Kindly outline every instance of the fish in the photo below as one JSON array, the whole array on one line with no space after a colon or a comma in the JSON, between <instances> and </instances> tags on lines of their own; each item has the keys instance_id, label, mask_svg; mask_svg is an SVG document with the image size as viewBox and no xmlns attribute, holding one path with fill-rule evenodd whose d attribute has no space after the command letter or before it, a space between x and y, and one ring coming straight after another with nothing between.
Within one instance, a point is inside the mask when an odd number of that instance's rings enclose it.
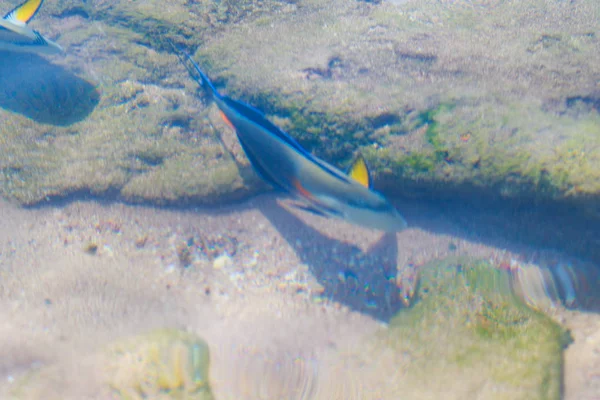
<instances>
[{"instance_id":1,"label":"fish","mask_svg":"<svg viewBox=\"0 0 600 400\"><path fill-rule=\"evenodd\" d=\"M0 21L0 50L35 53L54 54L60 53L64 50L58 44L45 37L37 31L30 28L27 24L38 12L44 0L27 0L19 5L5 15Z\"/></svg>"},{"instance_id":2,"label":"fish","mask_svg":"<svg viewBox=\"0 0 600 400\"><path fill-rule=\"evenodd\" d=\"M189 54L175 48L177 55L192 77L207 92L218 107L222 118L235 132L242 147L252 166L259 176L273 187L301 199L307 205L299 208L324 216L338 218L359 226L387 232L400 232L408 226L406 220L384 196L373 189L368 167L362 155L356 156L346 173L313 155L305 149L293 138L273 123L259 110L250 105L221 94Z\"/></svg>"},{"instance_id":3,"label":"fish","mask_svg":"<svg viewBox=\"0 0 600 400\"><path fill-rule=\"evenodd\" d=\"M558 263L554 271L558 281L559 282L564 294L564 304L569 307L573 307L577 303L576 286L574 285L577 281L575 271L571 263Z\"/></svg>"}]
</instances>

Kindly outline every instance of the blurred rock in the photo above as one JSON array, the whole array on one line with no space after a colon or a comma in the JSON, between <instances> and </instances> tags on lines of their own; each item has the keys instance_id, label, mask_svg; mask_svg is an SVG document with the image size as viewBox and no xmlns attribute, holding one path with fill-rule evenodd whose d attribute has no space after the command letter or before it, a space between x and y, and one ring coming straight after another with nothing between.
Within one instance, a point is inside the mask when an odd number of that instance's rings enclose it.
<instances>
[{"instance_id":1,"label":"blurred rock","mask_svg":"<svg viewBox=\"0 0 600 400\"><path fill-rule=\"evenodd\" d=\"M483 263L457 259L450 259L429 264L421 270L416 303L411 308L402 311L391 321L386 343L405 359L405 368L397 373L404 395L409 398L496 399L560 399L562 380L562 351L570 341L570 334L548 317L527 307L512 291L509 274Z\"/></svg>"},{"instance_id":2,"label":"blurred rock","mask_svg":"<svg viewBox=\"0 0 600 400\"><path fill-rule=\"evenodd\" d=\"M45 366L28 374L15 383L10 398L27 400L82 399L100 399L113 398L135 400L147 399L166 400L172 399L209 400L213 399L209 383L209 351L206 343L195 335L175 330L160 330L151 333L117 341L102 352L94 355L79 358L72 363Z\"/></svg>"},{"instance_id":3,"label":"blurred rock","mask_svg":"<svg viewBox=\"0 0 600 400\"><path fill-rule=\"evenodd\" d=\"M173 330L164 330L155 332L144 336L133 338L111 346L108 352L108 374L111 386L123 399L180 399L213 400L209 384L209 353L207 345L203 340L191 334Z\"/></svg>"}]
</instances>

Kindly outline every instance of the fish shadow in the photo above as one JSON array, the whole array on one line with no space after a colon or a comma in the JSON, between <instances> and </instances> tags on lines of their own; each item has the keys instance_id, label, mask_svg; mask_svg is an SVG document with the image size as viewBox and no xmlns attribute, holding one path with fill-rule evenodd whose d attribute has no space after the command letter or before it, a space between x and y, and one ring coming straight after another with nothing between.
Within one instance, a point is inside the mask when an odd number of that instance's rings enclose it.
<instances>
[{"instance_id":1,"label":"fish shadow","mask_svg":"<svg viewBox=\"0 0 600 400\"><path fill-rule=\"evenodd\" d=\"M400 297L400 291L396 283L396 262L398 251L396 235L392 233L386 233L365 252L355 245L328 237L305 223L278 203L275 198L271 198L260 210L263 214L291 247L324 289L321 298L340 303L354 311L369 315L386 323L404 306Z\"/></svg>"},{"instance_id":2,"label":"fish shadow","mask_svg":"<svg viewBox=\"0 0 600 400\"><path fill-rule=\"evenodd\" d=\"M550 292L549 298L557 305L561 304L568 308L588 312L600 313L600 228L595 219L573 207L543 204L524 204L505 200L497 201L487 198L473 196L472 200L458 199L430 200L422 199L418 202L397 199L396 204L398 209L410 215L409 226L434 234L452 237L451 241L461 240L495 248L498 258L491 262L499 268L499 261L508 262L512 256L503 256L504 251L519 255L523 258L515 258L518 264L524 265L530 262L539 268L540 274L528 275L530 280L535 278L540 282L545 282L543 289ZM559 275L556 265L560 261L573 262L567 269L568 275L567 280ZM573 303L566 301L569 291L573 291L577 300ZM459 251L448 251L439 258L461 255Z\"/></svg>"},{"instance_id":3,"label":"fish shadow","mask_svg":"<svg viewBox=\"0 0 600 400\"><path fill-rule=\"evenodd\" d=\"M92 112L99 102L100 94L93 84L77 76L60 66L50 63L44 58L35 54L0 51L0 107L7 110L23 115L37 122L59 126L67 126L85 119Z\"/></svg>"}]
</instances>

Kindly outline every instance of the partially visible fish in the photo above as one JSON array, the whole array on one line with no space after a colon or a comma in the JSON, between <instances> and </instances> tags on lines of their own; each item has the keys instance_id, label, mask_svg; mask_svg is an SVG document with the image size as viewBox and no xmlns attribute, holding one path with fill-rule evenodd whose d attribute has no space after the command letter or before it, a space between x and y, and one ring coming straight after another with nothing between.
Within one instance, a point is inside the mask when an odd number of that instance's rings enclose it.
<instances>
[{"instance_id":1,"label":"partially visible fish","mask_svg":"<svg viewBox=\"0 0 600 400\"><path fill-rule=\"evenodd\" d=\"M566 306L571 307L575 305L577 300L576 289L574 285L577 281L576 279L576 275L573 270L573 266L569 263L564 263L560 262L556 267L554 271L561 288L564 294L564 301Z\"/></svg>"},{"instance_id":2,"label":"partially visible fish","mask_svg":"<svg viewBox=\"0 0 600 400\"><path fill-rule=\"evenodd\" d=\"M28 27L27 24L35 15L41 7L43 0L28 0L11 10L3 19L0 19L0 50L5 50L19 52L27 52L53 54L62 52L62 48L58 45L38 32Z\"/></svg>"},{"instance_id":3,"label":"partially visible fish","mask_svg":"<svg viewBox=\"0 0 600 400\"><path fill-rule=\"evenodd\" d=\"M274 187L299 197L307 203L306 209L321 215L337 217L364 227L390 232L402 231L407 225L405 220L385 197L372 189L370 175L364 159L360 156L356 157L346 174L333 166L312 155L290 136L266 118L263 113L249 105L220 94L205 74L188 54L184 53L185 57L179 56L193 78L210 94L217 105L225 122L234 129L244 151L256 172L266 181ZM186 59L192 64L193 68L186 63Z\"/></svg>"}]
</instances>

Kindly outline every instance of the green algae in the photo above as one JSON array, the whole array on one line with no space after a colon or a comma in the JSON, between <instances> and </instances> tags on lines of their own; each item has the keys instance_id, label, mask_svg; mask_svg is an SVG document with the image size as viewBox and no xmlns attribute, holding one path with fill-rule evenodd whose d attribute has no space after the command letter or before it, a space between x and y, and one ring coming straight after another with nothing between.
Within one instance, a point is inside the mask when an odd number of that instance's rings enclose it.
<instances>
[{"instance_id":1,"label":"green algae","mask_svg":"<svg viewBox=\"0 0 600 400\"><path fill-rule=\"evenodd\" d=\"M385 334L387 344L398 354L410 355L411 362L404 372L403 380L421 385L418 398L441 395L449 385L455 388L454 398L460 398L460 392L465 396L490 399L559 399L561 395L562 369L562 350L570 342L570 336L565 330L548 317L527 307L511 290L508 274L485 263L464 259L449 259L431 263L421 269L416 302L408 309L401 311L391 320L389 332Z\"/></svg>"},{"instance_id":2,"label":"green algae","mask_svg":"<svg viewBox=\"0 0 600 400\"><path fill-rule=\"evenodd\" d=\"M598 170L592 166L597 162L596 148L599 144L600 120L595 112L575 118L568 115L555 115L542 111L535 105L498 102L489 103L464 99L458 104L442 103L438 106L419 113L409 134L417 138L421 136L421 141L414 140L413 145L400 151L392 149L366 149L365 153L375 172L391 180L402 179L407 187L418 182L444 183L447 190L462 184L496 193L506 198L534 198L542 200L559 200L598 193Z\"/></svg>"},{"instance_id":3,"label":"green algae","mask_svg":"<svg viewBox=\"0 0 600 400\"><path fill-rule=\"evenodd\" d=\"M135 177L125 184L121 192L122 197L131 202L150 202L156 204L162 204L209 203L211 198L217 199L229 194L230 198L234 197L236 191L243 191L244 183L240 177L237 166L233 160L214 163L212 158L198 153L193 153L174 156L165 161L160 168Z\"/></svg>"},{"instance_id":4,"label":"green algae","mask_svg":"<svg viewBox=\"0 0 600 400\"><path fill-rule=\"evenodd\" d=\"M416 153L412 153L397 160L397 166L407 171L403 174L410 175L415 175L421 173L428 173L432 171L435 167L435 163L434 159L430 156Z\"/></svg>"}]
</instances>

